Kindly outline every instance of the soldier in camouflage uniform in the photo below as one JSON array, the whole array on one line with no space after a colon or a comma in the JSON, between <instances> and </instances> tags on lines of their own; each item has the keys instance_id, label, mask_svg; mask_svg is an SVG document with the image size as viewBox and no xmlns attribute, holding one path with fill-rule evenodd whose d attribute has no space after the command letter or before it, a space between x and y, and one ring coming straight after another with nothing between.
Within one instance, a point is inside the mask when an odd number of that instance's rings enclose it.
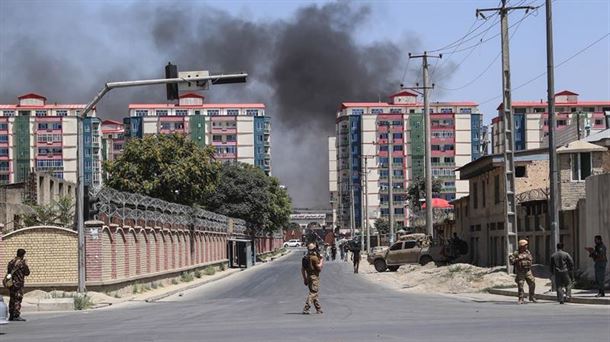
<instances>
[{"instance_id":1,"label":"soldier in camouflage uniform","mask_svg":"<svg viewBox=\"0 0 610 342\"><path fill-rule=\"evenodd\" d=\"M311 302L316 309L316 313L322 314L323 312L319 303L319 289L320 283L319 276L323 266L323 259L316 251L316 247L312 242L308 246L308 252L307 261L303 263L301 271L305 285L309 287L309 293L306 299L305 305L303 310L303 314L309 314L310 304Z\"/></svg>"},{"instance_id":2,"label":"soldier in camouflage uniform","mask_svg":"<svg viewBox=\"0 0 610 342\"><path fill-rule=\"evenodd\" d=\"M527 282L529 293L529 300L532 302L538 302L535 298L535 279L531 270L533 262L533 258L530 252L527 248L528 244L527 240L521 240L518 242L519 250L508 256L510 263L514 265L515 275L516 273L515 281L518 286L518 293L519 297L518 301L519 305L524 303L524 282Z\"/></svg>"},{"instance_id":3,"label":"soldier in camouflage uniform","mask_svg":"<svg viewBox=\"0 0 610 342\"><path fill-rule=\"evenodd\" d=\"M25 276L27 276L31 273L24 257L27 252L23 249L18 249L16 257L9 262L7 268L7 274L11 274L13 284L9 289L10 300L9 301L9 321L25 321L25 319L20 316L21 304L23 297L23 291Z\"/></svg>"}]
</instances>

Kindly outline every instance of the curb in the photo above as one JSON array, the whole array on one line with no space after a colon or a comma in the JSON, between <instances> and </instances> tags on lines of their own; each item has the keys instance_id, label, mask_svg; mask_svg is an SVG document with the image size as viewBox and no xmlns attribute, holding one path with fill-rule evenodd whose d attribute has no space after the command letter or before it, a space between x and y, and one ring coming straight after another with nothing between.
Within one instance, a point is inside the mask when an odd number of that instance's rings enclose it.
<instances>
[{"instance_id":1,"label":"curb","mask_svg":"<svg viewBox=\"0 0 610 342\"><path fill-rule=\"evenodd\" d=\"M573 297L567 302L571 303L582 304L606 305L610 305L610 300L601 299L595 298L591 298ZM488 293L492 294L505 296L518 297L518 293L513 291L500 289L489 289ZM555 295L537 294L536 293L535 298L538 299L553 301L557 301L557 297Z\"/></svg>"},{"instance_id":2,"label":"curb","mask_svg":"<svg viewBox=\"0 0 610 342\"><path fill-rule=\"evenodd\" d=\"M226 278L234 274L236 274L246 269L241 269L238 271L222 275L213 279L209 279L204 281L177 289L172 290L165 293L154 296L149 297L143 300L144 302L151 303L165 298L174 295L178 293L196 288L212 282Z\"/></svg>"}]
</instances>

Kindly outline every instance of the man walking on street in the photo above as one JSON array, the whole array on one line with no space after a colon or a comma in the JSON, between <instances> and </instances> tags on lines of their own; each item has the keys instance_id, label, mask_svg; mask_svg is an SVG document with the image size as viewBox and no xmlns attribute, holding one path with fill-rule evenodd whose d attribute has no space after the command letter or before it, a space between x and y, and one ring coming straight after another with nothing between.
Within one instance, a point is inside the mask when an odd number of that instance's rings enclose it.
<instances>
[{"instance_id":1,"label":"man walking on street","mask_svg":"<svg viewBox=\"0 0 610 342\"><path fill-rule=\"evenodd\" d=\"M23 297L23 291L25 276L29 276L30 272L29 268L24 257L27 252L23 249L17 249L16 257L9 262L7 268L7 274L10 274L13 284L9 288L9 293L10 297L9 304L9 321L25 321L25 319L20 316L21 304Z\"/></svg>"},{"instance_id":2,"label":"man walking on street","mask_svg":"<svg viewBox=\"0 0 610 342\"><path fill-rule=\"evenodd\" d=\"M360 256L361 249L360 244L359 242L355 242L352 246L351 250L352 252L352 256L354 273L358 273L359 269L359 265L361 258L361 254Z\"/></svg>"},{"instance_id":3,"label":"man walking on street","mask_svg":"<svg viewBox=\"0 0 610 342\"><path fill-rule=\"evenodd\" d=\"M595 297L605 297L605 272L607 265L607 251L606 247L603 242L601 235L596 235L594 239L595 243L595 248L587 248L590 254L590 256L594 261L595 279L598 289L598 293Z\"/></svg>"},{"instance_id":4,"label":"man walking on street","mask_svg":"<svg viewBox=\"0 0 610 342\"><path fill-rule=\"evenodd\" d=\"M509 256L510 263L514 265L514 270L516 275L515 280L518 286L518 304L524 304L524 283L527 282L528 286L530 302L538 302L535 298L535 279L531 270L533 262L533 258L528 248L528 240L519 240L518 245L519 245L519 249Z\"/></svg>"},{"instance_id":5,"label":"man walking on street","mask_svg":"<svg viewBox=\"0 0 610 342\"><path fill-rule=\"evenodd\" d=\"M563 243L557 243L557 251L551 257L551 263L550 267L555 279L555 283L557 294L557 298L560 304L564 304L566 298L571 296L570 286L572 281L571 276L574 266L573 258L567 252L563 251ZM565 292L567 289L567 295Z\"/></svg>"},{"instance_id":6,"label":"man walking on street","mask_svg":"<svg viewBox=\"0 0 610 342\"><path fill-rule=\"evenodd\" d=\"M305 305L303 310L303 314L309 314L310 304L311 302L316 309L316 313L322 314L323 312L319 303L319 289L320 283L319 276L323 266L323 259L316 251L316 246L311 242L308 246L308 254L303 259L301 272L303 277L304 283L309 288L309 293L306 299Z\"/></svg>"}]
</instances>

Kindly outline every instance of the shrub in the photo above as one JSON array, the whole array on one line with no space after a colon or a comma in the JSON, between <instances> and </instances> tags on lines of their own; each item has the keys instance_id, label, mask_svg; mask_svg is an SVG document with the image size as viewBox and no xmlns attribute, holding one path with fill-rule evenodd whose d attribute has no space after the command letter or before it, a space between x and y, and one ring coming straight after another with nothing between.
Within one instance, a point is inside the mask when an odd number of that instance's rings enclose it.
<instances>
[{"instance_id":1,"label":"shrub","mask_svg":"<svg viewBox=\"0 0 610 342\"><path fill-rule=\"evenodd\" d=\"M154 280L151 284L151 288L153 289L157 289L158 287L158 286L157 282L154 282Z\"/></svg>"},{"instance_id":2,"label":"shrub","mask_svg":"<svg viewBox=\"0 0 610 342\"><path fill-rule=\"evenodd\" d=\"M227 269L227 265L225 263L221 263L220 268L219 266L220 271L225 271Z\"/></svg>"},{"instance_id":3,"label":"shrub","mask_svg":"<svg viewBox=\"0 0 610 342\"><path fill-rule=\"evenodd\" d=\"M201 278L202 276L202 274L200 270L198 269L194 271L194 276L197 278Z\"/></svg>"},{"instance_id":4,"label":"shrub","mask_svg":"<svg viewBox=\"0 0 610 342\"><path fill-rule=\"evenodd\" d=\"M85 295L77 294L73 297L74 301L74 309L77 310L85 310L92 307L93 303L91 299L88 295L84 294Z\"/></svg>"},{"instance_id":5,"label":"shrub","mask_svg":"<svg viewBox=\"0 0 610 342\"><path fill-rule=\"evenodd\" d=\"M215 268L211 266L209 266L205 268L203 273L210 276L215 274Z\"/></svg>"},{"instance_id":6,"label":"shrub","mask_svg":"<svg viewBox=\"0 0 610 342\"><path fill-rule=\"evenodd\" d=\"M179 283L177 279L175 278L174 277L171 281L172 286L173 285L177 285Z\"/></svg>"},{"instance_id":7,"label":"shrub","mask_svg":"<svg viewBox=\"0 0 610 342\"><path fill-rule=\"evenodd\" d=\"M140 283L138 282L137 282L132 285L132 293L134 294L138 294L136 293L142 292L142 287Z\"/></svg>"},{"instance_id":8,"label":"shrub","mask_svg":"<svg viewBox=\"0 0 610 342\"><path fill-rule=\"evenodd\" d=\"M189 282L194 280L193 274L189 272L182 272L180 278L181 281L184 282Z\"/></svg>"}]
</instances>

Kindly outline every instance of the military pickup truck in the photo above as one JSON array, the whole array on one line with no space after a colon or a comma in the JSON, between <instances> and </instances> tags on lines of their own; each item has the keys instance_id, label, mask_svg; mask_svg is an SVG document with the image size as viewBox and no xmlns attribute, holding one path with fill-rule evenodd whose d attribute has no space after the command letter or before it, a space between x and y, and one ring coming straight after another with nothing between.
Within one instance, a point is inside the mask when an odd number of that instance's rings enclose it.
<instances>
[{"instance_id":1,"label":"military pickup truck","mask_svg":"<svg viewBox=\"0 0 610 342\"><path fill-rule=\"evenodd\" d=\"M430 262L449 262L458 256L452 254L448 245L435 244L429 237L424 234L409 234L386 249L375 253L371 253L367 258L368 262L373 265L378 272L383 272L387 270L394 272L402 265L407 264L417 264L424 265Z\"/></svg>"}]
</instances>

